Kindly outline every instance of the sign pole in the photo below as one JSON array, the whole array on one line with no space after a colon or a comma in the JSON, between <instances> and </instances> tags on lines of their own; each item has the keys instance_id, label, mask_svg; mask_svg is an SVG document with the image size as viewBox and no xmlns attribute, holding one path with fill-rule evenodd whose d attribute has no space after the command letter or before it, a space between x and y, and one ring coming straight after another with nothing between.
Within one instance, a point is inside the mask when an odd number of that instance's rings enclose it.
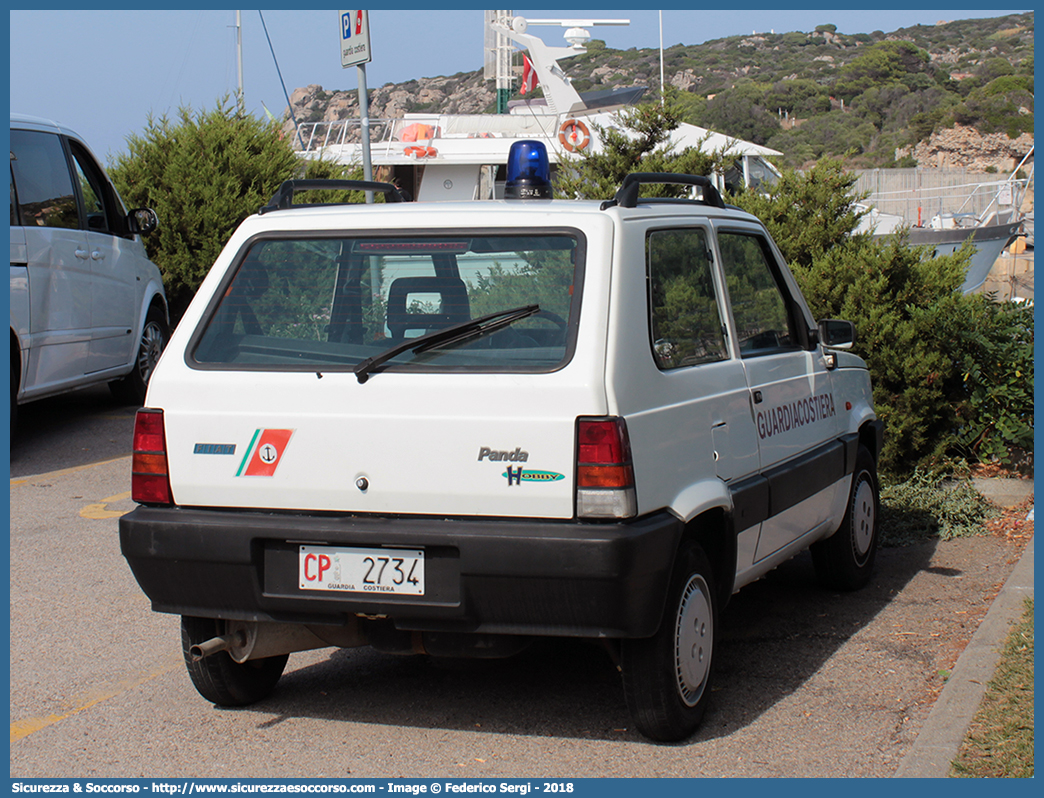
<instances>
[{"instance_id":1,"label":"sign pole","mask_svg":"<svg viewBox=\"0 0 1044 798\"><path fill-rule=\"evenodd\" d=\"M343 10L339 11L340 43L342 67L357 66L363 164L364 179L372 182L372 166L370 146L368 99L365 64L372 59L368 22L368 12L364 10ZM373 203L373 191L365 191L366 203Z\"/></svg>"},{"instance_id":2,"label":"sign pole","mask_svg":"<svg viewBox=\"0 0 1044 798\"><path fill-rule=\"evenodd\" d=\"M364 63L357 66L360 115L361 121L361 138L363 158L363 172L364 180L369 181L373 180L370 139L368 104L368 95L366 77L366 65ZM373 203L373 191L365 191L366 203Z\"/></svg>"}]
</instances>

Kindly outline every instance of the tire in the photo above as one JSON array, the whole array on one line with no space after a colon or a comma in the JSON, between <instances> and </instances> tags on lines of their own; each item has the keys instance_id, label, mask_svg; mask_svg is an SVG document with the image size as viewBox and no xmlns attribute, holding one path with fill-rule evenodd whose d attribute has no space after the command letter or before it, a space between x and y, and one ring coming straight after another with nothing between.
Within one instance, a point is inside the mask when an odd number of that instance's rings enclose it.
<instances>
[{"instance_id":1,"label":"tire","mask_svg":"<svg viewBox=\"0 0 1044 798\"><path fill-rule=\"evenodd\" d=\"M12 361L10 367L10 428L11 437L13 440L17 424L18 408L17 399L19 383L20 371L14 360L16 352L12 352Z\"/></svg>"},{"instance_id":2,"label":"tire","mask_svg":"<svg viewBox=\"0 0 1044 798\"><path fill-rule=\"evenodd\" d=\"M623 640L622 649L623 684L626 701L637 729L652 740L663 742L679 741L691 735L697 728L705 712L709 699L718 614L718 602L712 570L704 551L695 542L685 541L679 551L671 580L664 616L656 634L652 638Z\"/></svg>"},{"instance_id":3,"label":"tire","mask_svg":"<svg viewBox=\"0 0 1044 798\"><path fill-rule=\"evenodd\" d=\"M110 383L110 391L117 400L126 404L134 404L141 406L144 402L150 377L169 338L169 328L163 313L160 309L153 307L148 312L140 340L134 368L127 376L120 380Z\"/></svg>"},{"instance_id":4,"label":"tire","mask_svg":"<svg viewBox=\"0 0 1044 798\"><path fill-rule=\"evenodd\" d=\"M874 459L866 447L860 446L857 454L856 465L846 511L841 527L831 537L813 544L811 551L817 577L824 586L834 590L850 591L865 587L871 576L879 539L879 486Z\"/></svg>"},{"instance_id":5,"label":"tire","mask_svg":"<svg viewBox=\"0 0 1044 798\"><path fill-rule=\"evenodd\" d=\"M240 663L236 662L227 652L221 651L193 663L189 652L191 648L225 632L225 625L222 620L187 616L181 618L181 629L183 654L188 672L193 684L201 696L215 704L227 707L244 706L258 702L272 694L289 658L287 654Z\"/></svg>"}]
</instances>

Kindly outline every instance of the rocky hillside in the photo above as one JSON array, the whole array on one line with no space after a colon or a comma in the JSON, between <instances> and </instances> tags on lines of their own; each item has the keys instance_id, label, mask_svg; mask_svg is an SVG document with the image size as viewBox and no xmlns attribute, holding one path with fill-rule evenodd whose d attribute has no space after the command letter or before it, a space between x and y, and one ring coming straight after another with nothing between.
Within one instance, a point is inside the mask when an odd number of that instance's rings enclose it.
<instances>
[{"instance_id":1,"label":"rocky hillside","mask_svg":"<svg viewBox=\"0 0 1044 798\"><path fill-rule=\"evenodd\" d=\"M400 84L388 84L376 89L370 89L368 94L369 114L371 119L400 118L406 113L425 112L472 114L489 112L497 97L490 81L484 81L480 70L473 73L463 73L450 77L423 78ZM295 89L289 97L298 122L329 121L359 117L357 89L325 92L322 86L313 84L306 87ZM288 135L294 131L288 113L284 129Z\"/></svg>"},{"instance_id":2,"label":"rocky hillside","mask_svg":"<svg viewBox=\"0 0 1044 798\"><path fill-rule=\"evenodd\" d=\"M971 172L988 172L1011 173L1034 146L1034 137L1029 134L1022 134L1014 140L1004 133L983 134L974 128L958 125L934 133L926 140L909 149L900 151L900 157L911 157L920 166L938 168L966 168Z\"/></svg>"},{"instance_id":3,"label":"rocky hillside","mask_svg":"<svg viewBox=\"0 0 1044 798\"><path fill-rule=\"evenodd\" d=\"M664 50L666 82L676 89L690 122L782 150L788 165L800 166L824 156L845 157L852 167L939 165L972 144L992 153L974 161L1001 170L1001 162L1022 157L1033 133L1033 13L946 23L882 32L846 34L827 22L811 32L770 33L729 37L696 45L678 44ZM396 118L408 112L488 113L496 106L492 86L478 70L446 77L431 77L370 89L370 118ZM650 98L659 90L660 59L657 49L614 50L593 39L586 54L561 62L580 92L640 85L650 86ZM298 122L358 117L356 90L328 91L313 85L294 90L290 99ZM285 132L293 132L288 118Z\"/></svg>"}]
</instances>

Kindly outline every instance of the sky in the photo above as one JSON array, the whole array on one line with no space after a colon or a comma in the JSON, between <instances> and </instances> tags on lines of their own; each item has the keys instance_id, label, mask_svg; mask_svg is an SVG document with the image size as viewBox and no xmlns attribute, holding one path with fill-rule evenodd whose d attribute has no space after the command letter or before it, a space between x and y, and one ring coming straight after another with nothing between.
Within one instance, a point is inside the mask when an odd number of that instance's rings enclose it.
<instances>
[{"instance_id":1,"label":"sky","mask_svg":"<svg viewBox=\"0 0 1044 798\"><path fill-rule=\"evenodd\" d=\"M221 97L234 94L238 85L234 10L84 10L81 6L68 10L10 10L10 110L56 120L79 132L103 163L126 151L126 137L144 132L150 115L175 117L183 105L198 110L212 109ZM629 27L591 27L590 34L615 48L654 48L660 45L660 16L662 12L663 46L696 44L727 36L760 32L812 31L819 24L835 24L841 33L856 34L960 19L994 17L1027 10L973 10L951 5L921 10L779 10L636 10L618 7L609 0L593 10L513 10L530 19L590 17L631 20ZM262 116L266 107L280 118L288 105L284 93L314 83L328 90L358 89L358 69L340 66L338 10L242 10L244 92L247 110ZM366 65L366 84L372 89L388 83L475 70L483 66L482 10L437 10L428 6L413 10L369 9L372 61ZM564 45L562 28L532 27L548 45Z\"/></svg>"}]
</instances>

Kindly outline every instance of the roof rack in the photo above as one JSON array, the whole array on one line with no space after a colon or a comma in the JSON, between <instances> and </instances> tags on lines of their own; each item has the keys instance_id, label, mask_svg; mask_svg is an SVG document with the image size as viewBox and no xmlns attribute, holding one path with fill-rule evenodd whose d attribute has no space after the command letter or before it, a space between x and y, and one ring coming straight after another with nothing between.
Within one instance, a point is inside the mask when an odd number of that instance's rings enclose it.
<instances>
[{"instance_id":1,"label":"roof rack","mask_svg":"<svg viewBox=\"0 0 1044 798\"><path fill-rule=\"evenodd\" d=\"M387 202L402 202L406 201L395 186L389 183L353 180L317 179L299 179L284 181L268 204L260 208L258 213L263 214L271 211L288 209L293 206L293 194L298 191L313 190L346 190L375 191L384 192ZM336 204L349 204L347 203L332 203Z\"/></svg>"},{"instance_id":2,"label":"roof rack","mask_svg":"<svg viewBox=\"0 0 1044 798\"><path fill-rule=\"evenodd\" d=\"M723 209L727 208L717 189L708 177L674 173L632 173L627 175L612 200L605 200L599 208L605 210L614 206L633 208L637 206L640 187L644 184L672 184L696 186L702 189L702 199L697 201L703 204Z\"/></svg>"}]
</instances>

